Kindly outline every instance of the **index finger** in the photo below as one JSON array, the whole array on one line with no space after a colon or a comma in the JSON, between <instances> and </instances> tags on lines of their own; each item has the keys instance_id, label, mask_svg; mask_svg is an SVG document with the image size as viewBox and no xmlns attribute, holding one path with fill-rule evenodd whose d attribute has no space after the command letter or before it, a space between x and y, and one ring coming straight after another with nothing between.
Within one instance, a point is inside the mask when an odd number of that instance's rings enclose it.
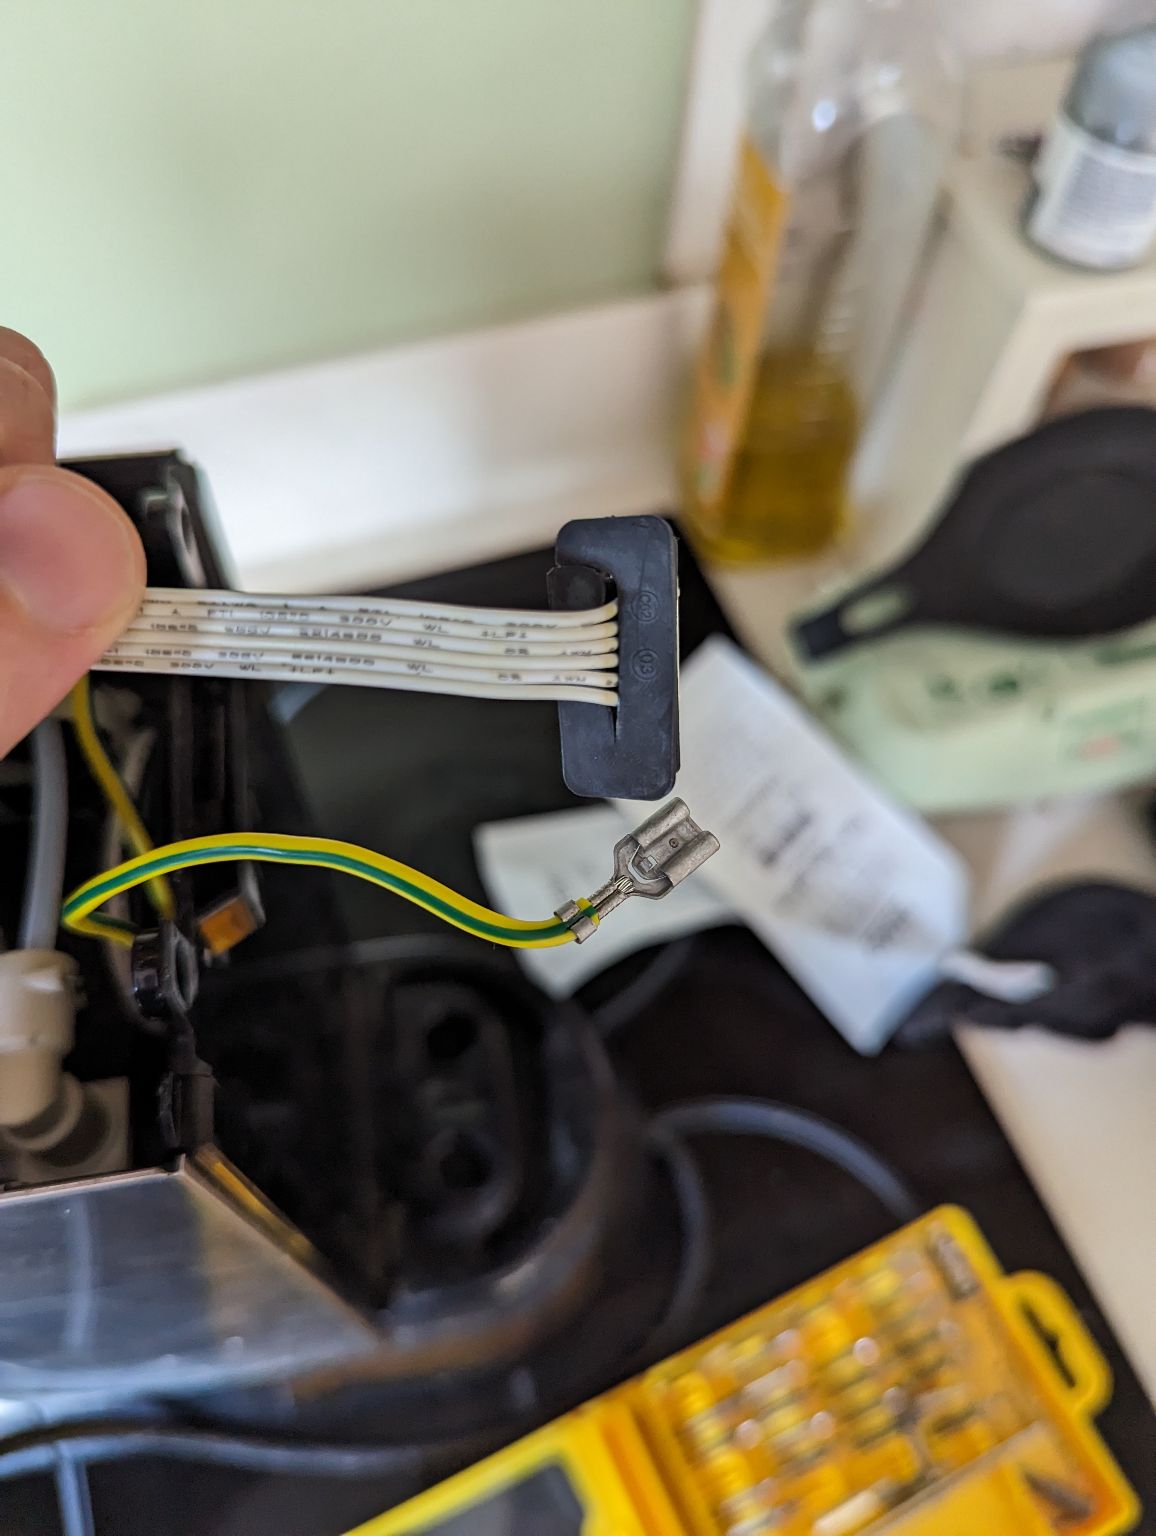
<instances>
[{"instance_id":1,"label":"index finger","mask_svg":"<svg viewBox=\"0 0 1156 1536\"><path fill-rule=\"evenodd\" d=\"M55 456L55 383L51 368L38 347L20 332L0 326L0 464L53 463Z\"/></svg>"}]
</instances>

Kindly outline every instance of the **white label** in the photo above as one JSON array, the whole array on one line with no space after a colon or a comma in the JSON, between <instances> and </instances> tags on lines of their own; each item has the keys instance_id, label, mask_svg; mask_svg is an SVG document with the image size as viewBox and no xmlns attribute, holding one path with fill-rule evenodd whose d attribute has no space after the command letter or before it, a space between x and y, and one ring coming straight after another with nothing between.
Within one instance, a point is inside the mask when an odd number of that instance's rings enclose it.
<instances>
[{"instance_id":1,"label":"white label","mask_svg":"<svg viewBox=\"0 0 1156 1536\"><path fill-rule=\"evenodd\" d=\"M1156 237L1156 156L1121 149L1103 142L1062 115L1057 118L1035 168L1037 194L1026 223L1032 239L1053 254L1086 266L1124 267L1141 260Z\"/></svg>"},{"instance_id":2,"label":"white label","mask_svg":"<svg viewBox=\"0 0 1156 1536\"><path fill-rule=\"evenodd\" d=\"M916 816L894 804L853 766L789 694L727 640L714 636L695 653L683 672L680 709L683 765L676 786L696 821L719 837L721 849L691 884L707 879L785 966L853 1046L867 1055L878 1050L915 1001L935 981L942 956L958 947L967 929L968 877L961 859ZM635 803L626 808L630 826L643 819L652 807ZM683 895L680 887L661 904L674 907Z\"/></svg>"},{"instance_id":3,"label":"white label","mask_svg":"<svg viewBox=\"0 0 1156 1536\"><path fill-rule=\"evenodd\" d=\"M475 831L475 846L483 882L494 906L514 916L544 917L572 898L589 895L612 876L614 844L633 826L615 806L599 805L484 825ZM614 911L588 942L541 950L515 950L515 954L536 983L553 996L569 996L590 977L633 952L694 931L739 920L731 908L698 873L661 900L630 899ZM655 809L650 805L636 821Z\"/></svg>"}]
</instances>

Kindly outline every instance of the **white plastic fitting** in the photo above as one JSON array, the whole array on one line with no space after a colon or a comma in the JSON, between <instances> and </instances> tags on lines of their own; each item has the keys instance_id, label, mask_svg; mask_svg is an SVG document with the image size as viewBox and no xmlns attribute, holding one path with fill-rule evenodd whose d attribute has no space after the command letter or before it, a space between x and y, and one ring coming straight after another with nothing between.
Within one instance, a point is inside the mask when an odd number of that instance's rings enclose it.
<instances>
[{"instance_id":1,"label":"white plastic fitting","mask_svg":"<svg viewBox=\"0 0 1156 1536\"><path fill-rule=\"evenodd\" d=\"M76 999L76 962L68 956L51 950L23 950L0 953L0 1131L19 1134L24 1127L37 1143L69 1133L67 1122L76 1118L75 1096L65 1085L61 1062L73 1046ZM49 1114L58 1105L59 1114Z\"/></svg>"}]
</instances>

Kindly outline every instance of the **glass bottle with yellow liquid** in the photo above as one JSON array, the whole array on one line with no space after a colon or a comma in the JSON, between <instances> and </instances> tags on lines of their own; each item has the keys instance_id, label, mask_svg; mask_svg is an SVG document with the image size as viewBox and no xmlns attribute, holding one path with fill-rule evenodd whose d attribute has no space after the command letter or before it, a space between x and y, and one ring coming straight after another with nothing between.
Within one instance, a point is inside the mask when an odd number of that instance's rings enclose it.
<instances>
[{"instance_id":1,"label":"glass bottle with yellow liquid","mask_svg":"<svg viewBox=\"0 0 1156 1536\"><path fill-rule=\"evenodd\" d=\"M935 0L778 0L751 64L751 105L740 156L709 331L698 362L684 449L685 520L693 543L708 557L742 563L813 554L831 544L848 518L848 483L854 454L894 353L956 130L959 89L936 23Z\"/></svg>"}]
</instances>

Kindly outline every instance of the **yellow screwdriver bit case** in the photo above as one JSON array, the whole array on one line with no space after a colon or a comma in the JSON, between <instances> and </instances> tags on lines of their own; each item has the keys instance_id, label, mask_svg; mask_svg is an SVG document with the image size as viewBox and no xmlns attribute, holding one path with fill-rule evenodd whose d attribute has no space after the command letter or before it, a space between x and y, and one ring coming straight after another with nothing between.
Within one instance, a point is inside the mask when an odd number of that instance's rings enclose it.
<instances>
[{"instance_id":1,"label":"yellow screwdriver bit case","mask_svg":"<svg viewBox=\"0 0 1156 1536\"><path fill-rule=\"evenodd\" d=\"M1114 1536L1130 1529L1140 1515L1136 1500L1091 1422L1111 1391L1107 1366L1064 1293L1043 1274L1004 1275L973 1220L959 1208L940 1208L756 1312L350 1534L354 1536L883 1536Z\"/></svg>"}]
</instances>

